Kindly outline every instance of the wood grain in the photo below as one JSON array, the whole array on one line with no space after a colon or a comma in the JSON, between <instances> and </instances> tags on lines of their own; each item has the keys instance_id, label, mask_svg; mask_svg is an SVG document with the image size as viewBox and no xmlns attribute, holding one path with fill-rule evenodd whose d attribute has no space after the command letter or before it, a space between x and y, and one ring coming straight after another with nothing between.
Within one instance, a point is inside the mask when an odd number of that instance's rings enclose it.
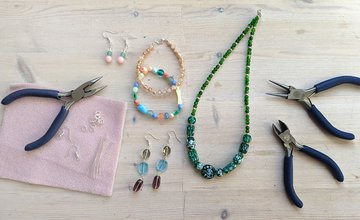
<instances>
[{"instance_id":1,"label":"wood grain","mask_svg":"<svg viewBox=\"0 0 360 220\"><path fill-rule=\"evenodd\" d=\"M185 111L174 121L162 123L147 120L138 113L130 103L127 115L124 135L113 196L106 198L59 189L27 184L0 179L0 219L221 219L221 215L226 209L225 219L360 219L360 153L359 140L343 141L331 136L314 123L298 103L265 96L266 92L278 91L268 83L270 79L300 87L307 88L322 80L341 75L360 75L360 3L356 1L317 1L313 0L277 1L182 1L178 0L172 1L48 1L44 0L12 1L0 0L0 96L6 95L8 84L30 80L69 90L84 81L100 74L104 76L104 83L110 86L101 94L115 100L131 101L130 93L134 77L135 64L140 54L153 40L164 37L174 42L185 59L187 74L183 92ZM186 120L196 93L206 76L217 62L217 52L224 52L256 13L260 7L263 14L254 39L251 81L251 124L253 139L250 150L240 168L224 178L206 181L194 171L185 155L184 143L180 144L172 141L172 154L169 160L169 169L162 177L162 185L156 193L151 188L154 168L146 178L143 191L135 194L129 189L137 178L134 166L141 148L146 144L143 138L144 132L150 132L162 139L153 143L153 154L150 160L151 167L160 156L162 146L167 142L167 131L174 129L183 141L185 137ZM242 103L243 77L246 47L244 41L230 57L210 84L199 105L197 117L197 131L198 151L203 162L221 166L236 152L240 141L243 124ZM338 184L321 164L295 151L294 159L294 181L297 193L304 202L304 208L298 209L290 204L285 194L282 181L283 149L272 134L271 124L279 119L284 120L289 126L299 142L309 145L333 158L343 170L346 182ZM352 86L340 86L313 98L314 102L335 126L359 136L360 126L359 88ZM116 64L106 65L103 60L107 45L101 34L103 30L112 30L133 36L125 64L121 67ZM173 56L159 47L147 62L154 66L161 66L175 72L177 63ZM174 96L157 101L140 91L141 99L153 108L165 110L174 108ZM115 38L115 55L124 47L120 38ZM31 70L32 76L24 75L22 64Z\"/></svg>"}]
</instances>

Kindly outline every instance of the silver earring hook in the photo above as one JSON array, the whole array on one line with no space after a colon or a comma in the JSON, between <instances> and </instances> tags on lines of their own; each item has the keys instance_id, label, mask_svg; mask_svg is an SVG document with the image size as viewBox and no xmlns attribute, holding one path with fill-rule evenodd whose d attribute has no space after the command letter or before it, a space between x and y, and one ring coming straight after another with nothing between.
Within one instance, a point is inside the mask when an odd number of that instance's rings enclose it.
<instances>
[{"instance_id":1,"label":"silver earring hook","mask_svg":"<svg viewBox=\"0 0 360 220\"><path fill-rule=\"evenodd\" d=\"M102 33L103 38L104 38L108 41L109 47L109 49L112 49L113 42L110 37L105 34L107 33L114 34L118 34L118 32L110 31L111 30L107 30Z\"/></svg>"},{"instance_id":2,"label":"silver earring hook","mask_svg":"<svg viewBox=\"0 0 360 220\"><path fill-rule=\"evenodd\" d=\"M144 134L146 135L144 136L146 141L147 141L147 145L149 148L150 144L150 140L147 138L147 135L150 135L153 139L157 140L161 140L150 133L146 133L148 134Z\"/></svg>"},{"instance_id":3,"label":"silver earring hook","mask_svg":"<svg viewBox=\"0 0 360 220\"><path fill-rule=\"evenodd\" d=\"M178 138L176 132L173 130L167 132L169 139L168 140L168 144L170 141L170 137L171 139L170 133L173 133L178 142L181 143L180 139Z\"/></svg>"},{"instance_id":4,"label":"silver earring hook","mask_svg":"<svg viewBox=\"0 0 360 220\"><path fill-rule=\"evenodd\" d=\"M123 37L123 39L125 42L125 47L123 51L125 53L126 53L129 47L129 42L127 38Z\"/></svg>"}]
</instances>

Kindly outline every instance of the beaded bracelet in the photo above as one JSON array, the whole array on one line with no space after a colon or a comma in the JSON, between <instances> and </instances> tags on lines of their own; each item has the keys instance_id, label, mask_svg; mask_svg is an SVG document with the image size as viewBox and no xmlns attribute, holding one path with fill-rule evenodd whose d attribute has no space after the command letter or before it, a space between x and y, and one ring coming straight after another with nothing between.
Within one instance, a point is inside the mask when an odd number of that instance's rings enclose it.
<instances>
[{"instance_id":1,"label":"beaded bracelet","mask_svg":"<svg viewBox=\"0 0 360 220\"><path fill-rule=\"evenodd\" d=\"M158 120L167 119L171 119L178 115L181 111L183 107L181 93L180 87L173 85L177 88L175 89L177 100L177 109L172 113L165 112L163 113L157 113L156 111L150 110L143 104L142 105L138 99L139 83L135 81L133 88L133 97L134 103L139 112L140 112L154 119L160 119ZM169 75L163 73L165 72L161 69L157 69L153 68L152 70L162 78L168 80L171 85L176 84L175 80L171 79ZM143 73L142 78L146 77ZM142 72L148 72L143 69ZM155 69L156 71L153 70Z\"/></svg>"},{"instance_id":2,"label":"beaded bracelet","mask_svg":"<svg viewBox=\"0 0 360 220\"><path fill-rule=\"evenodd\" d=\"M137 63L136 74L138 83L146 90L155 95L162 95L170 93L175 90L182 85L185 75L185 67L183 59L181 55L176 49L174 45L168 40L166 39L162 39L157 41L156 41L149 46L143 53L143 54L139 59ZM158 90L151 87L147 84L144 83L142 79L141 74L144 74L142 64L144 60L153 50L156 45L160 45L165 43L166 46L170 48L178 60L180 69L180 72L179 79L175 81L177 85L172 85L168 88L164 90ZM153 68L149 67L144 71L152 71Z\"/></svg>"}]
</instances>

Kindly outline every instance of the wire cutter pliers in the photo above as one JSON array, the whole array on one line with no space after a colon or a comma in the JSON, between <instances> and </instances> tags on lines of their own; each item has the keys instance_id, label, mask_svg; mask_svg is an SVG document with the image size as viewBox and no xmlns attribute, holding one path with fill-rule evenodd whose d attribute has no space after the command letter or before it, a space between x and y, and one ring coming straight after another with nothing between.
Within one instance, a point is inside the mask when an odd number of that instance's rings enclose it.
<instances>
[{"instance_id":1,"label":"wire cutter pliers","mask_svg":"<svg viewBox=\"0 0 360 220\"><path fill-rule=\"evenodd\" d=\"M329 168L333 175L335 179L336 179L340 182L344 182L344 177L342 172L339 167L331 158L324 154L308 146L299 144L291 134L289 129L285 123L279 120L280 129L273 124L272 126L273 130L276 135L282 142L286 150L286 154L284 160L284 183L286 192L289 197L292 201L297 207L302 208L303 204L295 192L293 185L293 149L296 149L321 162Z\"/></svg>"},{"instance_id":2,"label":"wire cutter pliers","mask_svg":"<svg viewBox=\"0 0 360 220\"><path fill-rule=\"evenodd\" d=\"M315 85L309 89L298 89L292 86L282 84L269 80L274 84L286 90L288 93L268 93L266 94L281 97L288 99L296 100L303 104L309 111L314 118L329 132L335 136L344 139L351 140L355 138L354 134L345 132L338 129L333 126L315 106L311 103L310 97L315 94L326 90L341 84L349 83L348 84L360 85L360 78L353 76L339 76L319 83Z\"/></svg>"},{"instance_id":3,"label":"wire cutter pliers","mask_svg":"<svg viewBox=\"0 0 360 220\"><path fill-rule=\"evenodd\" d=\"M107 86L103 86L96 88L92 89L88 88L102 78L102 76L88 81L84 83L74 90L66 92L60 92L56 90L38 89L34 89L32 88L28 89L24 89L16 91L6 96L1 102L3 105L7 105L16 100L23 97L27 97L31 96L36 97L41 97L52 98L60 100L65 101L64 105L62 106L60 111L52 123L48 130L42 137L35 141L26 145L25 147L25 151L30 151L38 148L42 146L48 142L57 132L66 118L69 112L70 107L75 103L81 99L86 98L95 94L105 88Z\"/></svg>"}]
</instances>

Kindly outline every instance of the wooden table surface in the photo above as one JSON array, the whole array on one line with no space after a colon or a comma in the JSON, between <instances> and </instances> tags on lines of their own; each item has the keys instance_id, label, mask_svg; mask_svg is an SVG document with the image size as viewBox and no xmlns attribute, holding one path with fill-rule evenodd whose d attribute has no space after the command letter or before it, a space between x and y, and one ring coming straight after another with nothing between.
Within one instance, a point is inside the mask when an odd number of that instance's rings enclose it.
<instances>
[{"instance_id":1,"label":"wooden table surface","mask_svg":"<svg viewBox=\"0 0 360 220\"><path fill-rule=\"evenodd\" d=\"M266 96L265 93L279 91L267 81L271 79L302 88L312 87L315 83L339 75L360 75L360 5L358 1L319 1L315 0L275 1L155 1L48 1L44 0L14 1L0 0L0 96L5 96L9 83L34 82L51 85L58 88L70 89L82 82L100 74L104 76L103 83L109 85L101 95L117 100L129 102L123 142L120 154L113 195L109 198L49 187L27 184L4 179L0 179L0 219L224 219L360 219L360 140L344 141L330 135L310 119L306 111L296 102ZM260 7L263 14L254 39L250 99L253 142L240 168L225 177L206 181L195 172L187 158L184 145L186 122L192 103L201 84L218 60L217 53L226 51L236 37L255 15ZM246 47L243 41L220 70L207 89L199 105L197 117L197 148L202 162L222 166L237 152L243 126L243 78ZM175 43L185 59L186 70L186 81L182 88L185 109L176 120L164 123L148 120L137 112L131 102L131 91L137 59L146 47L153 41L164 36ZM290 203L285 194L283 183L283 164L284 150L272 133L271 124L279 119L286 122L299 142L306 144L332 157L342 169L346 180L339 184L322 164L298 152L294 153L294 183L297 192L305 206L300 210ZM357 86L343 85L318 95L312 99L317 106L336 127L353 132L359 138L360 124L360 94ZM116 31L129 38L130 46L125 64L121 67L115 63L107 66L102 59L108 46L100 34L105 30ZM150 163L152 171L146 178L143 191L135 194L130 189L137 178L134 163L138 162L140 149L146 144L143 137L147 131L162 139L153 143ZM171 142L173 152L169 160L169 170L162 175L162 187L156 192L151 189L154 162L160 157L161 148L167 141L168 130L175 130L184 143ZM153 65L162 66L171 72L177 72L177 62L168 50L160 48L146 61ZM154 108L165 110L173 107L174 97L159 99L143 96L143 101ZM124 47L120 36L114 36L114 50L116 55Z\"/></svg>"}]
</instances>

